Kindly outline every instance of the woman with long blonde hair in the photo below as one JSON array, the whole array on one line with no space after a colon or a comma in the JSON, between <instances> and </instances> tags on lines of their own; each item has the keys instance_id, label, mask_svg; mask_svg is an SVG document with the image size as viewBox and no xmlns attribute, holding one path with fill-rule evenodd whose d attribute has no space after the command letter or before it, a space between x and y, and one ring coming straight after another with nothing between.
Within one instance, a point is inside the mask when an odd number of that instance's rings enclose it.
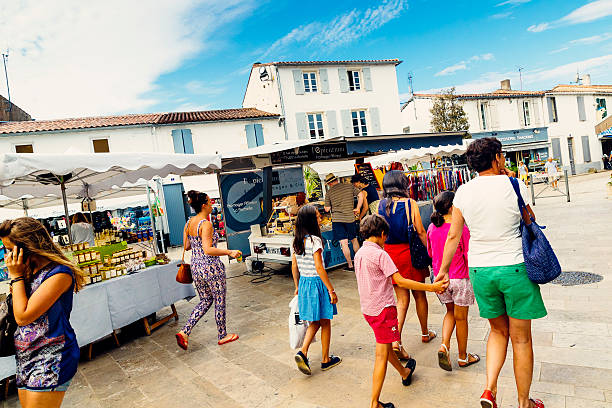
<instances>
[{"instance_id":1,"label":"woman with long blonde hair","mask_svg":"<svg viewBox=\"0 0 612 408\"><path fill-rule=\"evenodd\" d=\"M15 333L16 365L16 379L21 406L25 408L40 407L60 407L66 391L76 372L80 353L75 334L69 321L73 300L73 293L78 291L83 285L82 271L64 255L41 223L33 218L25 217L0 223L0 237L6 249L5 261L11 280L11 289L13 300L13 311L18 327Z\"/></svg>"}]
</instances>

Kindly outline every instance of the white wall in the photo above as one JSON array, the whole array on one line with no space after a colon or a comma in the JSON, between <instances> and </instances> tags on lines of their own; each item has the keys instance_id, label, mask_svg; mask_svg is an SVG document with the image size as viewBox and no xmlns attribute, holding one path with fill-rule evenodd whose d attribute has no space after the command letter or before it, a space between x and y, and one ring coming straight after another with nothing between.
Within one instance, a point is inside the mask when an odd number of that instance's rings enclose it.
<instances>
[{"instance_id":1,"label":"white wall","mask_svg":"<svg viewBox=\"0 0 612 408\"><path fill-rule=\"evenodd\" d=\"M272 143L284 141L284 131L282 126L278 126L278 118L260 119L216 122L188 123L177 125L101 128L85 130L54 132L47 132L13 135L0 135L0 152L15 152L14 146L18 144L33 144L34 153L53 153L60 154L69 151L75 153L93 153L92 139L108 138L110 152L153 152L174 153L172 137L172 129L191 129L194 148L194 153L205 154L214 154L220 152L237 151L248 147L246 138L245 125L257 123L262 124L265 143Z\"/></svg>"},{"instance_id":2,"label":"white wall","mask_svg":"<svg viewBox=\"0 0 612 408\"><path fill-rule=\"evenodd\" d=\"M274 66L269 65L265 67L268 73L268 80L264 81L260 80L260 67L256 67L252 68L242 104L242 108L256 108L266 112L282 114L282 110L280 98L280 94L278 88L278 79L276 75L276 70Z\"/></svg>"}]
</instances>

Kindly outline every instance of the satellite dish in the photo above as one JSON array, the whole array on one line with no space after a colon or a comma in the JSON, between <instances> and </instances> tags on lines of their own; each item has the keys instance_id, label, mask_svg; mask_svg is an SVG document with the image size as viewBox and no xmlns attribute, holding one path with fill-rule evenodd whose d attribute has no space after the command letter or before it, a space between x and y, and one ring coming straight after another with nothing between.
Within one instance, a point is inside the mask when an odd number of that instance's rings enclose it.
<instances>
[{"instance_id":1,"label":"satellite dish","mask_svg":"<svg viewBox=\"0 0 612 408\"><path fill-rule=\"evenodd\" d=\"M260 76L260 80L263 81L269 80L269 75L265 66L261 66L259 70Z\"/></svg>"}]
</instances>

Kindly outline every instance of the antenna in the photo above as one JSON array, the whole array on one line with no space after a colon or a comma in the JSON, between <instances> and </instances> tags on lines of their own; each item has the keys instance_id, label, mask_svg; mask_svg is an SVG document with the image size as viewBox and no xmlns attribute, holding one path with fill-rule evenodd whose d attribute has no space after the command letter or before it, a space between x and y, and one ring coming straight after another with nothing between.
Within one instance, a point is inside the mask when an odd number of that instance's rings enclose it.
<instances>
[{"instance_id":1,"label":"antenna","mask_svg":"<svg viewBox=\"0 0 612 408\"><path fill-rule=\"evenodd\" d=\"M582 83L582 78L580 76L578 68L577 67L576 78L575 82L572 83L575 83L577 85L581 85Z\"/></svg>"},{"instance_id":2,"label":"antenna","mask_svg":"<svg viewBox=\"0 0 612 408\"><path fill-rule=\"evenodd\" d=\"M522 92L523 88L523 85L522 72L524 69L524 67L520 66L518 66L518 69L520 81L520 89Z\"/></svg>"},{"instance_id":3,"label":"antenna","mask_svg":"<svg viewBox=\"0 0 612 408\"><path fill-rule=\"evenodd\" d=\"M6 53L2 53L3 62L4 66L6 82L7 90L8 102L9 106L7 112L8 110L9 115L8 116L9 122L11 118L12 105L11 101L9 84L7 67L6 62L7 64L8 54L9 52L7 48Z\"/></svg>"},{"instance_id":4,"label":"antenna","mask_svg":"<svg viewBox=\"0 0 612 408\"><path fill-rule=\"evenodd\" d=\"M409 71L407 75L407 76L411 98L413 101L413 106L414 110L415 120L417 119L416 100L414 97L413 79L414 75L412 71Z\"/></svg>"}]
</instances>

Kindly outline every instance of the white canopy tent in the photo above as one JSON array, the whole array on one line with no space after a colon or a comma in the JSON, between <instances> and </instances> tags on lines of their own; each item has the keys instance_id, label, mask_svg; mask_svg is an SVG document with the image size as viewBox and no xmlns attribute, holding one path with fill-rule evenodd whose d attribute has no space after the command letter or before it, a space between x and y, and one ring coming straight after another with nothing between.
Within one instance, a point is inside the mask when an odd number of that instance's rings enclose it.
<instances>
[{"instance_id":1,"label":"white canopy tent","mask_svg":"<svg viewBox=\"0 0 612 408\"><path fill-rule=\"evenodd\" d=\"M102 153L98 154L0 154L0 195L10 199L36 198L47 199L51 196L62 196L65 216L69 216L68 205L69 199L78 200L85 198L101 198L106 193L133 195L133 191L128 192L130 187L134 187L136 182L150 180L156 177L165 177L171 174L182 176L210 173L221 169L221 155L171 154L147 153ZM144 183L147 192L149 188L148 184ZM70 225L68 221L68 229L70 237Z\"/></svg>"}]
</instances>

